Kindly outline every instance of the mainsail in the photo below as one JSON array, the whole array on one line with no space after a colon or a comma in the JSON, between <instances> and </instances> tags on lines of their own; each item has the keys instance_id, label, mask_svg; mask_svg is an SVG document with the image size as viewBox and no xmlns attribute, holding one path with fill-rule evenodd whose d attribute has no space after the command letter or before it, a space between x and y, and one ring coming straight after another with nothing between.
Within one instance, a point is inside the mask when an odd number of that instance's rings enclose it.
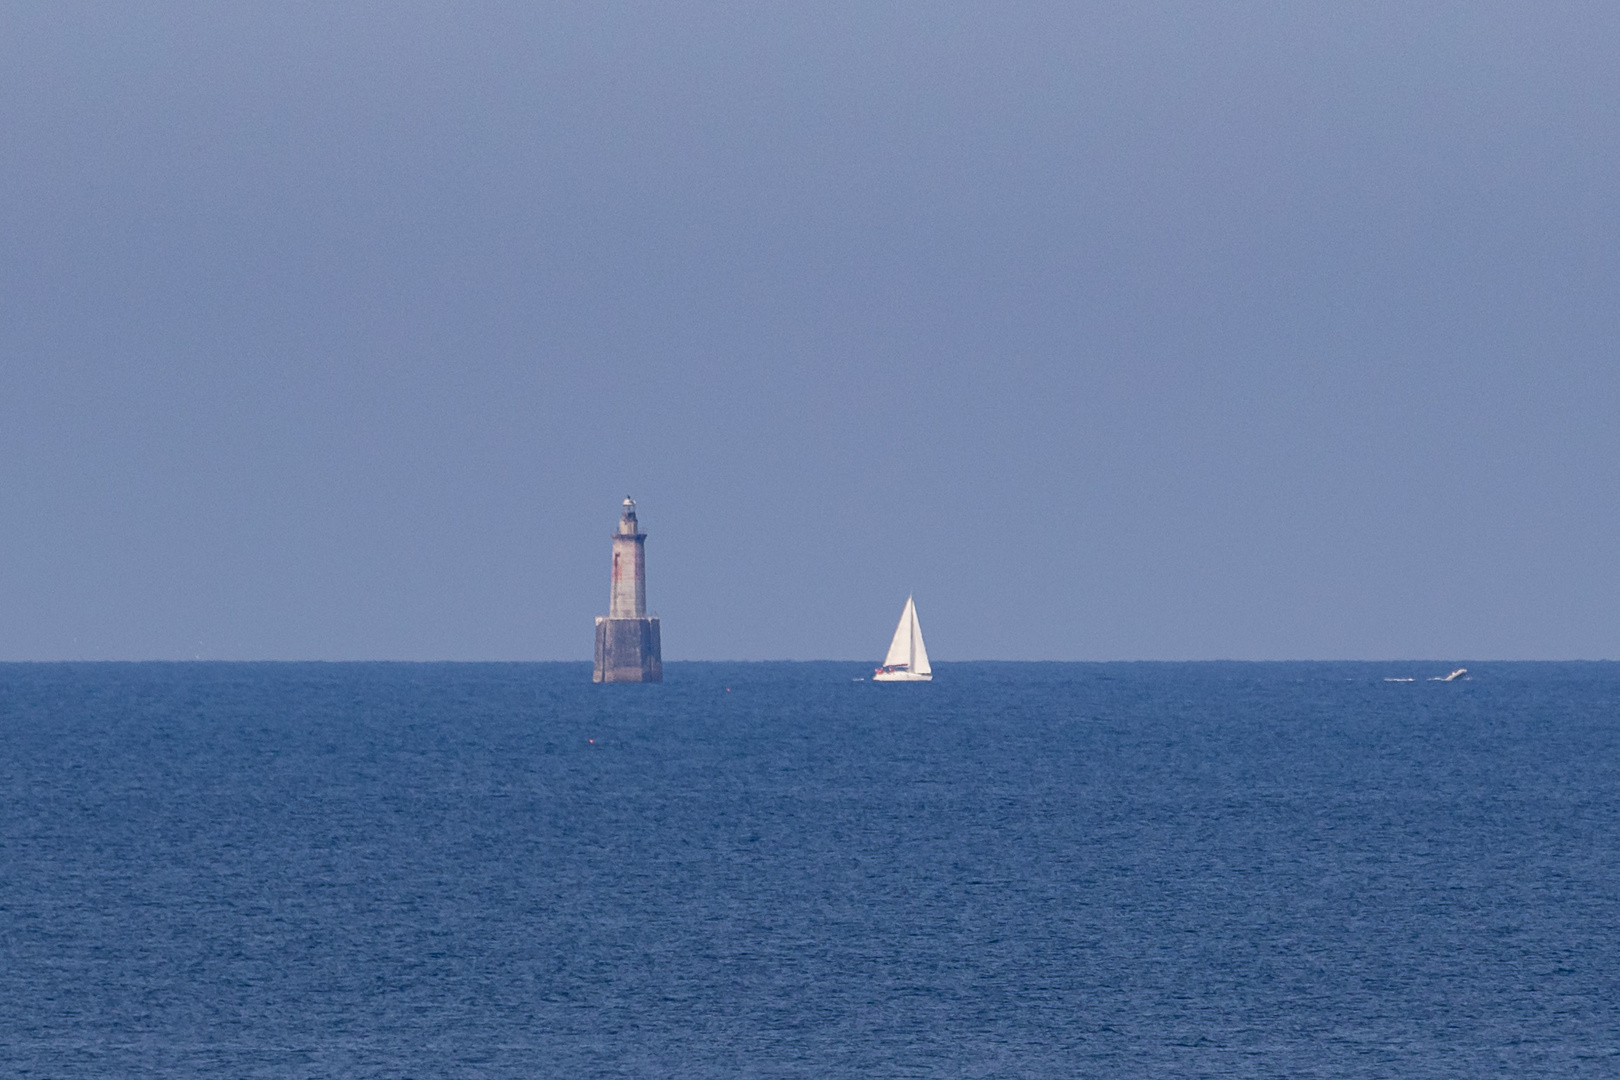
<instances>
[{"instance_id":1,"label":"mainsail","mask_svg":"<svg viewBox=\"0 0 1620 1080\"><path fill-rule=\"evenodd\" d=\"M914 604L908 596L907 611L910 617L912 654L909 669L915 674L926 675L932 674Z\"/></svg>"}]
</instances>

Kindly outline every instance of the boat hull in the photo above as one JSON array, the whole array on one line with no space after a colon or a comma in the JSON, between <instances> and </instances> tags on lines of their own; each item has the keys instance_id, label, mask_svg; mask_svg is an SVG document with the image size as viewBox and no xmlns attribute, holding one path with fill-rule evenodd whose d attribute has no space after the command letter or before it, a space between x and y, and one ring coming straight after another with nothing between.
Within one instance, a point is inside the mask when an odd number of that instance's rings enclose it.
<instances>
[{"instance_id":1,"label":"boat hull","mask_svg":"<svg viewBox=\"0 0 1620 1080\"><path fill-rule=\"evenodd\" d=\"M931 681L931 674L925 674L906 671L895 671L893 672L877 672L871 677L873 682L882 682L891 681L900 682Z\"/></svg>"}]
</instances>

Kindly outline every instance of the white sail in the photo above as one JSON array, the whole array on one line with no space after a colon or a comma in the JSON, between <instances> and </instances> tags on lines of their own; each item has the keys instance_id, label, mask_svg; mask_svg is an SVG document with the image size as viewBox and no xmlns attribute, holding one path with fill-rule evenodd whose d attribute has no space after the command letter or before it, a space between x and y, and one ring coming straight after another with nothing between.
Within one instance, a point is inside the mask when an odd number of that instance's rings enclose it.
<instances>
[{"instance_id":1,"label":"white sail","mask_svg":"<svg viewBox=\"0 0 1620 1080\"><path fill-rule=\"evenodd\" d=\"M919 624L913 599L909 596L883 664L872 676L874 681L888 682L897 681L931 681L931 671Z\"/></svg>"},{"instance_id":2,"label":"white sail","mask_svg":"<svg viewBox=\"0 0 1620 1080\"><path fill-rule=\"evenodd\" d=\"M910 667L912 656L912 645L914 637L915 613L913 600L909 597L883 663L884 667Z\"/></svg>"},{"instance_id":3,"label":"white sail","mask_svg":"<svg viewBox=\"0 0 1620 1080\"><path fill-rule=\"evenodd\" d=\"M910 669L913 673L921 675L931 675L931 670L920 627L913 602L908 598L907 612L911 626L911 652Z\"/></svg>"}]
</instances>

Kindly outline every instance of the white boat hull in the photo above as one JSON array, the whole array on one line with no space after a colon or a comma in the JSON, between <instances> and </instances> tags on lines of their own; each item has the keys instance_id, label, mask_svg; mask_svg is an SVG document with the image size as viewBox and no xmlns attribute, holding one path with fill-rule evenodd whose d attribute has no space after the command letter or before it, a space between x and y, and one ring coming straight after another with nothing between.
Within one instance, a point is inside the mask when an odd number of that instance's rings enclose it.
<instances>
[{"instance_id":1,"label":"white boat hull","mask_svg":"<svg viewBox=\"0 0 1620 1080\"><path fill-rule=\"evenodd\" d=\"M894 672L877 672L871 677L873 682L884 681L894 681L898 682L915 681L931 681L932 675L905 671L896 671Z\"/></svg>"}]
</instances>

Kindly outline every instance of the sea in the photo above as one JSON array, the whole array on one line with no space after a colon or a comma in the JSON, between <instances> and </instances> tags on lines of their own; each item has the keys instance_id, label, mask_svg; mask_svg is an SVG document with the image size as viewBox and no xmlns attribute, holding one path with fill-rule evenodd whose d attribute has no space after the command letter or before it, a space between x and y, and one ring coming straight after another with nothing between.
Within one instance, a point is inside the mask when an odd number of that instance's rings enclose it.
<instances>
[{"instance_id":1,"label":"sea","mask_svg":"<svg viewBox=\"0 0 1620 1080\"><path fill-rule=\"evenodd\" d=\"M1606 1077L1620 1076L1620 663L939 663L932 684L873 684L864 663L668 663L663 685L593 685L583 664L0 664L0 1076L58 1078Z\"/></svg>"}]
</instances>

